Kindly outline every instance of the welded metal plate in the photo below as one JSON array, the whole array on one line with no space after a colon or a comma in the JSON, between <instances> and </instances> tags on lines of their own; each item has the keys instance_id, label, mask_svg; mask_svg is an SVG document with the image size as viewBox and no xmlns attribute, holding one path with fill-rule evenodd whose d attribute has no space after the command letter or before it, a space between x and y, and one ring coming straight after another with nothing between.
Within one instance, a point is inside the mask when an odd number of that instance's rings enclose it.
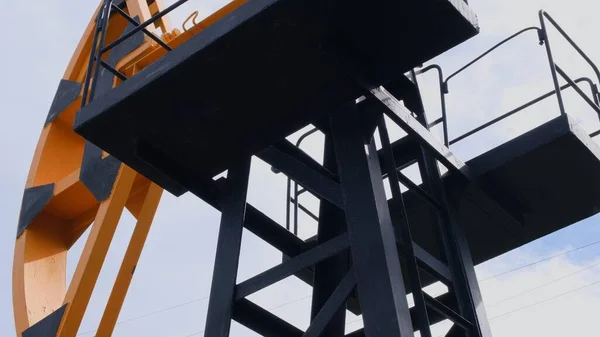
<instances>
[{"instance_id":1,"label":"welded metal plate","mask_svg":"<svg viewBox=\"0 0 600 337\"><path fill-rule=\"evenodd\" d=\"M75 125L76 132L176 195L185 192L186 181L199 177L211 177L221 172L237 159L261 149L360 96L363 89L347 76L340 66L350 64L363 70L361 76L370 84L381 85L475 35L478 28L474 15L462 0L327 0L251 0L105 95L94 100L78 113Z\"/></svg>"},{"instance_id":2,"label":"welded metal plate","mask_svg":"<svg viewBox=\"0 0 600 337\"><path fill-rule=\"evenodd\" d=\"M450 176L445 178L447 189L458 209L461 225L465 231L475 264L480 263L495 257L596 214L600 212L600 148L572 119L562 116L548 122L467 162L467 166L476 177L481 189L456 183ZM431 234L433 224L430 210L413 193L406 193L406 201L415 241L435 254L437 245ZM517 221L512 220L505 211L518 217Z\"/></svg>"}]
</instances>

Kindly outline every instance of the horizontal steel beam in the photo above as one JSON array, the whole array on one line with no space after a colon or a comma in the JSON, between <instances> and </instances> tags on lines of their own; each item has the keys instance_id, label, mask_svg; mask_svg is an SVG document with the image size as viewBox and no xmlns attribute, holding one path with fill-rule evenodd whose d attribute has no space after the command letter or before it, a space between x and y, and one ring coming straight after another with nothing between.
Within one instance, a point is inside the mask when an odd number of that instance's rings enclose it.
<instances>
[{"instance_id":1,"label":"horizontal steel beam","mask_svg":"<svg viewBox=\"0 0 600 337\"><path fill-rule=\"evenodd\" d=\"M318 262L335 255L341 252L349 247L348 234L343 234L335 238L317 246L264 272L249 279L241 283L236 286L236 299L244 298L293 274L314 265Z\"/></svg>"},{"instance_id":2,"label":"horizontal steel beam","mask_svg":"<svg viewBox=\"0 0 600 337\"><path fill-rule=\"evenodd\" d=\"M446 147L435 139L431 133L413 117L410 114L397 99L390 94L386 89L380 87L378 88L370 89L370 96L375 99L381 104L386 107L385 114L408 134L415 137L421 145L428 149L436 159L443 163L449 170L459 172L465 177L470 180L474 180L474 178L466 165Z\"/></svg>"},{"instance_id":3,"label":"horizontal steel beam","mask_svg":"<svg viewBox=\"0 0 600 337\"><path fill-rule=\"evenodd\" d=\"M326 200L343 209L343 201L341 191L339 184L321 172L317 171L313 164L307 164L307 157L313 160L309 156L303 157L294 156L293 154L287 153L274 146L271 146L262 151L257 153L257 157L279 170L315 195Z\"/></svg>"},{"instance_id":4,"label":"horizontal steel beam","mask_svg":"<svg viewBox=\"0 0 600 337\"><path fill-rule=\"evenodd\" d=\"M301 330L290 324L266 310L246 299L242 299L235 302L233 310L233 318L234 320L264 337L279 337L283 336L290 337L300 337L304 334Z\"/></svg>"}]
</instances>

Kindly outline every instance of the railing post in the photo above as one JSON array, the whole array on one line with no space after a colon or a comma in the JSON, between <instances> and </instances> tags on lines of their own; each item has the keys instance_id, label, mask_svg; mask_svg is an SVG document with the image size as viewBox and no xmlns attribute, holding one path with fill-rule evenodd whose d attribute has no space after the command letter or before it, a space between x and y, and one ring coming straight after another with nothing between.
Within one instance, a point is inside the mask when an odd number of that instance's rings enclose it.
<instances>
[{"instance_id":1,"label":"railing post","mask_svg":"<svg viewBox=\"0 0 600 337\"><path fill-rule=\"evenodd\" d=\"M540 43L544 43L546 50L549 63L554 86L556 91L556 94L559 106L560 114L565 115L566 114L563 100L558 79L556 68L550 45L548 34L544 18L544 10L539 10L539 16L541 28L540 39L541 39Z\"/></svg>"},{"instance_id":2,"label":"railing post","mask_svg":"<svg viewBox=\"0 0 600 337\"><path fill-rule=\"evenodd\" d=\"M105 0L104 3L103 12L100 23L102 31L100 33L100 39L98 49L95 58L94 74L94 78L92 79L91 88L88 94L90 99L94 99L94 96L101 64L101 59L103 54L102 50L105 43L106 36L106 32L108 27L110 14L111 10L112 0Z\"/></svg>"}]
</instances>

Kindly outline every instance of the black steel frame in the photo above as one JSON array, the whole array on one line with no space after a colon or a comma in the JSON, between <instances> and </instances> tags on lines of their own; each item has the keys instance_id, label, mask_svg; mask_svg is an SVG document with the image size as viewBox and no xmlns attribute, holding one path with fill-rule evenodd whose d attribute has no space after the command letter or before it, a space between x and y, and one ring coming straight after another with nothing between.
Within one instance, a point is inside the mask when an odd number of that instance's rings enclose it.
<instances>
[{"instance_id":1,"label":"black steel frame","mask_svg":"<svg viewBox=\"0 0 600 337\"><path fill-rule=\"evenodd\" d=\"M386 165L382 168L372 135L365 150L365 127L361 121L358 103L348 106L331 116L327 130L321 129L325 136L325 157L322 166L285 139L258 153L257 157L273 167L273 171L283 173L321 199L319 228L316 243L307 243L244 202L247 183L248 163L230 169L227 177L216 182L218 192L209 193L191 188L193 192L223 211L205 336L228 337L231 318L264 336L344 336L346 301L355 296L360 297L360 307L365 327L347 336L412 336L414 330L419 330L424 337L431 337L430 325L447 318L465 335L471 337L489 337L490 333L468 247L442 185L438 161L465 179L471 179L468 169L430 134L426 116L421 113L416 121L391 94L382 88L372 89L365 87L366 99L379 105L381 112L377 126ZM418 161L425 189L408 183L440 215L436 232L444 254L438 259L413 242L399 183L408 179L401 174L396 166L383 113L415 139L421 147ZM247 297L285 278L307 270L312 273L313 301L310 327L303 332L249 301ZM245 281L235 284L242 225L280 250L288 257L280 264ZM420 273L427 273L449 287L449 293L436 298L423 293ZM392 211L389 207L383 184L384 177L389 178L392 189ZM409 287L417 304L410 310L405 295ZM405 287L403 274L407 274L410 285ZM240 214L243 204L246 208L245 215ZM205 190L205 182L199 188Z\"/></svg>"},{"instance_id":2,"label":"black steel frame","mask_svg":"<svg viewBox=\"0 0 600 337\"><path fill-rule=\"evenodd\" d=\"M553 18L546 12L542 10L539 13L540 28L533 26L522 29L496 44L445 78L442 67L436 63L415 71L415 76L425 74L433 70L437 71L441 109L441 117L430 123L429 128L442 124L443 145L449 147L507 118L556 94L560 113L565 114L564 102L561 92L572 87L600 117L600 92L597 85L600 81L600 71L596 65ZM446 102L446 96L449 92L449 83L451 79L459 75L470 67L496 50L500 47L530 31L536 31L539 45L544 45L552 76L555 89L517 107L451 140L449 139L448 126L448 114ZM570 78L554 60L548 35L547 20L553 26L590 66L594 73L597 83L588 77L581 77L574 80ZM298 234L298 211L301 210L318 222L318 217L299 202L300 195L308 191L304 189L299 189L297 183L288 177L287 202L288 207L286 213L287 219L286 228L290 229L290 221L291 215L290 204L294 206L293 229L294 234ZM318 128L312 128L302 135L295 144L299 147L304 139L316 132ZM591 97L585 94L578 84L583 82L587 83L590 87ZM412 181L400 175L401 183L411 185ZM560 75L567 83L561 86L557 83ZM600 136L600 130L591 133L590 137ZM290 194L292 181L294 185L294 194ZM418 186L411 186L412 190Z\"/></svg>"},{"instance_id":3,"label":"black steel frame","mask_svg":"<svg viewBox=\"0 0 600 337\"><path fill-rule=\"evenodd\" d=\"M104 1L97 15L93 41L91 47L90 57L84 83L81 106L82 108L93 99L98 78L95 74L99 73L100 67L104 68L121 80L123 81L128 80L126 76L102 60L102 56L124 41L141 31L150 38L167 51L171 51L173 49L146 28L161 18L189 0L180 0L151 17L150 19L142 23L136 21L119 7L113 4L113 0L104 0ZM116 12L136 27L109 44L105 46L105 40L110 18L112 12Z\"/></svg>"},{"instance_id":4,"label":"black steel frame","mask_svg":"<svg viewBox=\"0 0 600 337\"><path fill-rule=\"evenodd\" d=\"M541 43L545 44L555 89L479 128L472 134L556 93L561 113L565 114L561 91L572 86L600 115L598 88L588 77L573 80L554 62L546 28L546 19L562 34L591 65L600 81L600 72L584 53L548 14L540 11L541 28L531 27L514 34L444 80L442 70L437 64L423 69L418 73L437 70L440 83L442 118L429 124L426 114L420 112L415 119L385 88L372 88L364 84L365 102L375 102L380 110L377 127L382 145L385 166L382 170L372 130L365 149L365 127L361 121L359 103L349 105L331 114L327 129L320 129L326 136L324 165L319 164L299 149L301 141L317 130L310 131L293 144L283 141L260 152L257 156L289 177L287 188L287 219L285 228L246 202L251 158L245 158L228 169L227 178L207 181L185 182L188 190L222 212L205 332L208 337L229 337L231 321L236 321L264 336L343 337L346 302L351 298L359 298L365 328L348 336L387 337L412 336L416 329L425 337L431 337L430 325L446 318L454 323L453 331L469 337L491 337L490 330L468 246L442 183L439 163L466 181L473 181L467 166L451 154L447 147L457 141L448 139L446 106L444 95L448 93L448 81L501 45L530 30L537 30ZM312 274L313 297L310 327L302 331L250 301L247 297L285 278L308 270ZM171 49L145 28L187 1L180 0L104 47L110 13L114 10L133 24L135 20L106 0L96 18L96 27L84 87L83 106L94 96L97 75L101 65L123 81L125 76L102 61L102 55L141 30L167 50ZM244 227L289 257L278 265L243 282L236 283L242 235ZM401 183L430 205L437 214L435 232L442 256L434 256L413 242L400 185ZM419 144L419 151L416 160L423 183L420 187L399 172L389 138L384 114ZM298 209L308 212L319 223L318 234L314 244L298 239ZM449 292L435 299L424 292L421 277L423 272L448 286ZM319 217L302 208L297 199L305 190L320 198L321 204ZM441 123L444 128L444 144L439 143L430 132L430 128ZM412 99L420 104L420 110L424 111L418 88L417 72L410 74L416 90ZM393 211L389 207L383 182L384 176L390 180ZM591 85L593 98L588 98L577 84L584 81ZM290 232L290 200L295 204L294 230ZM412 291L416 307L409 309L406 296L407 288ZM558 76L565 78L569 85L559 86ZM290 196L292 179L295 185L294 198ZM404 282L404 273L409 283L408 288ZM357 76L357 84L364 82Z\"/></svg>"}]
</instances>

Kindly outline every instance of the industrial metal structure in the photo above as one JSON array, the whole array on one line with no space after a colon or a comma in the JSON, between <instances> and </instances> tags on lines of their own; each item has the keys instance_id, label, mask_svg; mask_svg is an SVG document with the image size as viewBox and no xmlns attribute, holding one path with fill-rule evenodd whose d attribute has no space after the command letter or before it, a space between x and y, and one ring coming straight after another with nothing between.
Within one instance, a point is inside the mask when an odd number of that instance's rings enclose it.
<instances>
[{"instance_id":1,"label":"industrial metal structure","mask_svg":"<svg viewBox=\"0 0 600 337\"><path fill-rule=\"evenodd\" d=\"M600 115L597 67L547 12L540 12L540 26L527 28L505 40L446 78L437 64L422 68L422 64L478 34L477 18L464 0L235 0L199 23L192 15L181 30L172 28L167 15L187 0L181 0L165 8L160 0L102 0L85 32L57 90L37 147L23 199L14 258L13 293L17 335L25 337L76 337L122 211L127 208L138 221L95 336L111 336L163 190L178 196L188 191L222 212L205 335L209 337L228 337L232 319L263 336L358 337L432 336L430 326L447 318L454 324L447 336L487 337L491 334L474 269L475 265L599 212L600 191L593 183L600 181L600 147L580 128L568 115L560 92L571 87ZM548 57L554 90L457 138L449 140L445 100L450 80L503 44L534 30ZM555 96L560 112L556 118L465 163L451 153L449 146L542 100ZM310 327L304 332L249 300L248 296L294 274L313 288ZM246 202L251 157L257 157L288 177L287 223L284 227ZM283 253L281 264L236 285L242 233L244 227ZM554 60L548 34L550 23L592 67L597 78L571 79ZM431 70L438 70L442 118L429 122L419 90L418 76ZM91 225L91 230L71 283L66 285L66 252ZM300 149L302 140L317 131L325 135L323 164ZM318 222L318 235L305 241L298 237L298 213L301 209ZM363 315L364 329L345 334L345 311ZM298 201L301 193L311 193L320 199L319 215L313 214ZM434 298L423 291L423 287L436 282L446 284L449 292ZM417 166L422 183L416 183L401 172L412 164ZM309 125L315 127L293 144L285 137ZM388 132L390 121L407 134L394 141ZM429 130L442 124L444 141L438 141ZM584 82L590 84L591 96L578 86ZM385 193L384 180L388 180L392 198ZM414 306L408 304L406 294L412 294ZM569 182L554 178L570 175Z\"/></svg>"}]
</instances>

